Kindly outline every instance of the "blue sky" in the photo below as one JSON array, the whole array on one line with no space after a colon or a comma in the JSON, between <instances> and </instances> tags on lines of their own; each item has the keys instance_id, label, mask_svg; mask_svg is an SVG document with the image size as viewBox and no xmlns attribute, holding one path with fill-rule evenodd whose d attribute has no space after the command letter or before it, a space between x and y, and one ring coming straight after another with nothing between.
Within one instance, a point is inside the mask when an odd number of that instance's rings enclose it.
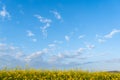
<instances>
[{"instance_id":1,"label":"blue sky","mask_svg":"<svg viewBox=\"0 0 120 80\"><path fill-rule=\"evenodd\" d=\"M120 47L119 43L120 39L120 22L119 24L120 18L120 1L118 0L58 0L52 0L54 1L46 0L10 0L0 0L0 68L7 66L11 67L20 66L24 67L26 64L34 68L39 68L50 69L54 67L59 69L78 68L88 70L120 70L120 53L119 55L120 50L119 47Z\"/></svg>"}]
</instances>

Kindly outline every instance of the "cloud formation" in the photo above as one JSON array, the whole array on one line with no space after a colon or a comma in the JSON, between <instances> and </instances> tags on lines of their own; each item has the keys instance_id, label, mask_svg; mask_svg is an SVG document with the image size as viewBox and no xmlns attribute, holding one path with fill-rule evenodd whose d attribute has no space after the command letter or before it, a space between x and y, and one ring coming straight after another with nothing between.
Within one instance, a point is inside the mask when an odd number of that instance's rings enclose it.
<instances>
[{"instance_id":1,"label":"cloud formation","mask_svg":"<svg viewBox=\"0 0 120 80\"><path fill-rule=\"evenodd\" d=\"M81 35L77 38L80 39L81 39L85 37L85 35Z\"/></svg>"},{"instance_id":2,"label":"cloud formation","mask_svg":"<svg viewBox=\"0 0 120 80\"><path fill-rule=\"evenodd\" d=\"M37 42L37 39L33 38L32 40L33 42Z\"/></svg>"},{"instance_id":3,"label":"cloud formation","mask_svg":"<svg viewBox=\"0 0 120 80\"><path fill-rule=\"evenodd\" d=\"M50 26L52 21L53 20L45 18L39 15L35 15L35 17L39 19L40 22L44 24L45 25L41 27L41 30L44 36L47 37L47 30Z\"/></svg>"},{"instance_id":4,"label":"cloud formation","mask_svg":"<svg viewBox=\"0 0 120 80\"><path fill-rule=\"evenodd\" d=\"M29 37L30 37L34 36L33 32L29 30L28 29L27 34Z\"/></svg>"},{"instance_id":5,"label":"cloud formation","mask_svg":"<svg viewBox=\"0 0 120 80\"><path fill-rule=\"evenodd\" d=\"M32 32L33 31L27 30L27 36L30 37L33 42L37 42L37 39L33 37L36 35Z\"/></svg>"},{"instance_id":6,"label":"cloud formation","mask_svg":"<svg viewBox=\"0 0 120 80\"><path fill-rule=\"evenodd\" d=\"M60 69L64 67L68 68L72 67L76 65L83 65L81 64L85 63L87 64L88 63L83 61L87 59L95 56L87 55L82 54L88 49L86 48L81 48L81 47L75 50L67 51L60 51L60 52L58 51L57 42L56 44L54 43L49 44L48 47L38 51L33 52L32 54L24 55L23 56L23 52L19 49L19 47L12 46L5 44L1 43L0 46L0 65L4 66L2 67L9 66L14 67L19 66L23 67L27 64L29 66L33 68L39 68L46 69L44 68L51 69L53 68L53 66L58 69ZM82 62L76 62L76 60L80 60ZM57 54L56 52L57 50ZM0 68L2 68L1 66ZM72 63L74 64L71 64Z\"/></svg>"},{"instance_id":7,"label":"cloud formation","mask_svg":"<svg viewBox=\"0 0 120 80\"><path fill-rule=\"evenodd\" d=\"M67 41L71 40L70 39L70 38L67 34L65 37L66 42Z\"/></svg>"},{"instance_id":8,"label":"cloud formation","mask_svg":"<svg viewBox=\"0 0 120 80\"><path fill-rule=\"evenodd\" d=\"M103 37L107 38L112 38L115 34L120 33L120 30L116 29L113 30L108 34Z\"/></svg>"},{"instance_id":9,"label":"cloud formation","mask_svg":"<svg viewBox=\"0 0 120 80\"><path fill-rule=\"evenodd\" d=\"M10 15L8 11L7 12L5 5L4 7L3 5L2 10L0 10L0 15L4 21L5 18L9 19L10 17Z\"/></svg>"},{"instance_id":10,"label":"cloud formation","mask_svg":"<svg viewBox=\"0 0 120 80\"><path fill-rule=\"evenodd\" d=\"M4 67L3 68L6 66L12 67L19 66L23 66L24 65L24 61L23 58L24 60L23 52L18 48L20 47L14 47L16 46L9 45L2 43L0 43L0 66L1 64L0 68Z\"/></svg>"},{"instance_id":11,"label":"cloud formation","mask_svg":"<svg viewBox=\"0 0 120 80\"><path fill-rule=\"evenodd\" d=\"M92 49L96 47L94 46L96 45L88 44L85 46L89 49Z\"/></svg>"},{"instance_id":12,"label":"cloud formation","mask_svg":"<svg viewBox=\"0 0 120 80\"><path fill-rule=\"evenodd\" d=\"M29 66L33 68L52 69L53 67L58 69L62 69L64 66L64 70L66 66L66 69L71 68L74 66L78 66L79 67L81 65L87 64L91 64L95 62L96 61L85 61L88 59L92 57L95 57L96 55L87 54L83 54L90 49L91 49L95 48L93 46L89 44L89 47L85 46L87 47L83 48L81 47L75 50L61 51L59 52L57 48L57 43L52 43L48 45L48 47L38 51L31 53L33 54L24 55L23 57L23 52L20 51L18 47L12 46L10 46L6 44L1 43L0 46L0 65L3 65L0 68L7 66L15 67L18 66L23 66L27 64ZM55 49L57 52L56 54ZM78 61L79 59L79 63ZM55 54L54 53L55 51Z\"/></svg>"},{"instance_id":13,"label":"cloud formation","mask_svg":"<svg viewBox=\"0 0 120 80\"><path fill-rule=\"evenodd\" d=\"M98 42L101 43L105 42L107 39L113 38L113 36L119 33L120 33L120 30L118 29L113 29L111 32L103 36L96 35L97 39L98 37Z\"/></svg>"},{"instance_id":14,"label":"cloud formation","mask_svg":"<svg viewBox=\"0 0 120 80\"><path fill-rule=\"evenodd\" d=\"M59 13L56 11L51 11L54 15L56 18L56 19L61 20L62 18L60 14L61 13Z\"/></svg>"},{"instance_id":15,"label":"cloud formation","mask_svg":"<svg viewBox=\"0 0 120 80\"><path fill-rule=\"evenodd\" d=\"M107 40L103 39L98 39L98 40L99 43L103 43Z\"/></svg>"}]
</instances>

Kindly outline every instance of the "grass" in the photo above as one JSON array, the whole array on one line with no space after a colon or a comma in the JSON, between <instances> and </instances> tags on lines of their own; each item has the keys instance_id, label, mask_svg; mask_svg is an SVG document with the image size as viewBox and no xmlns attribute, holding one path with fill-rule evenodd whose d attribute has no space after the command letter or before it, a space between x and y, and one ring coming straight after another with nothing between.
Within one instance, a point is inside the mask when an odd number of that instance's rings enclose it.
<instances>
[{"instance_id":1,"label":"grass","mask_svg":"<svg viewBox=\"0 0 120 80\"><path fill-rule=\"evenodd\" d=\"M27 69L22 70L24 69L10 69L6 70L8 69L2 69L4 70L0 70L0 80L120 80L120 74L119 72L115 73L111 72L92 72L77 70L43 70Z\"/></svg>"}]
</instances>

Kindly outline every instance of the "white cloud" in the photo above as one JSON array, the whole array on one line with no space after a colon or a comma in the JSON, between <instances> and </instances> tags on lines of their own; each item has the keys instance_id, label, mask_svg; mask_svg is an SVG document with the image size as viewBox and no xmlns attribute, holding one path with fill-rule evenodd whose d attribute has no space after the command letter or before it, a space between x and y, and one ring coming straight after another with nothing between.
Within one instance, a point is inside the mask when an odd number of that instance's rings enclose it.
<instances>
[{"instance_id":1,"label":"white cloud","mask_svg":"<svg viewBox=\"0 0 120 80\"><path fill-rule=\"evenodd\" d=\"M64 59L64 55L60 53L58 53L58 54L51 57L50 58L48 62L51 63L59 63L57 62L62 63L60 62Z\"/></svg>"},{"instance_id":2,"label":"white cloud","mask_svg":"<svg viewBox=\"0 0 120 80\"><path fill-rule=\"evenodd\" d=\"M49 23L45 23L47 24L42 27L41 26L41 30L44 36L47 37L47 29L48 27L49 29L50 25Z\"/></svg>"},{"instance_id":3,"label":"white cloud","mask_svg":"<svg viewBox=\"0 0 120 80\"><path fill-rule=\"evenodd\" d=\"M37 39L33 38L32 40L33 42L37 42Z\"/></svg>"},{"instance_id":4,"label":"white cloud","mask_svg":"<svg viewBox=\"0 0 120 80\"><path fill-rule=\"evenodd\" d=\"M62 44L64 42L62 41L54 40L53 42L57 44Z\"/></svg>"},{"instance_id":5,"label":"white cloud","mask_svg":"<svg viewBox=\"0 0 120 80\"><path fill-rule=\"evenodd\" d=\"M29 30L28 29L27 34L29 37L30 37L34 36L33 32Z\"/></svg>"},{"instance_id":6,"label":"white cloud","mask_svg":"<svg viewBox=\"0 0 120 80\"><path fill-rule=\"evenodd\" d=\"M54 48L53 50L52 48L53 46L53 48L56 47L56 44L52 43L54 44L50 44L49 43L48 48L45 48L41 50L34 52L31 54L26 55L28 56L24 55L23 57L23 53L20 49L19 51L19 47L11 46L10 46L6 44L0 43L0 61L0 65L10 65L8 66L16 65L25 66L23 65L27 64L31 67L36 68L53 68L54 65L57 68L61 68L67 66L71 67L68 65L70 65L69 63L73 63L72 62L76 64L71 64L71 65L71 66L76 65L77 65L76 62L76 58L77 60L81 60L80 62L78 62L78 64L83 63L82 60L84 60L85 60L91 57L92 56L88 55L81 54L88 49L84 48L81 48L81 47L75 50L67 51L61 51L63 52L56 51L59 53L56 53ZM4 53L3 56L1 53ZM57 47L56 50L58 50ZM55 54L53 53L55 52Z\"/></svg>"},{"instance_id":7,"label":"white cloud","mask_svg":"<svg viewBox=\"0 0 120 80\"><path fill-rule=\"evenodd\" d=\"M106 39L113 38L114 35L118 33L120 33L120 30L119 29L115 29L113 30L109 33L103 36L96 35L96 37L99 39L97 39L99 43L103 43L104 42L108 40Z\"/></svg>"},{"instance_id":8,"label":"white cloud","mask_svg":"<svg viewBox=\"0 0 120 80\"><path fill-rule=\"evenodd\" d=\"M29 63L30 64L32 63L30 62L34 59L40 61L38 60L43 60L43 58L44 56L50 54L48 53L52 52L53 49L49 47L47 48L45 48L39 51L37 51L27 56L26 55L25 61ZM47 62L48 57L46 60Z\"/></svg>"},{"instance_id":9,"label":"white cloud","mask_svg":"<svg viewBox=\"0 0 120 80\"><path fill-rule=\"evenodd\" d=\"M65 56L59 53L57 56L60 58L63 58Z\"/></svg>"},{"instance_id":10,"label":"white cloud","mask_svg":"<svg viewBox=\"0 0 120 80\"><path fill-rule=\"evenodd\" d=\"M61 59L62 62L64 59L70 59L71 58L71 59L76 59L81 57L83 57L81 56L83 52L86 50L85 48L80 48L76 50L73 50L73 51L64 51L64 52L60 53L55 56L54 56L54 59L59 59L60 60ZM56 57L56 58L55 58Z\"/></svg>"},{"instance_id":11,"label":"white cloud","mask_svg":"<svg viewBox=\"0 0 120 80\"><path fill-rule=\"evenodd\" d=\"M0 43L0 47L2 47L6 46L6 44Z\"/></svg>"},{"instance_id":12,"label":"white cloud","mask_svg":"<svg viewBox=\"0 0 120 80\"><path fill-rule=\"evenodd\" d=\"M107 40L102 39L98 39L98 40L99 43L103 43Z\"/></svg>"},{"instance_id":13,"label":"white cloud","mask_svg":"<svg viewBox=\"0 0 120 80\"><path fill-rule=\"evenodd\" d=\"M105 60L102 62L109 63L119 63L120 62L120 58L113 58L115 59Z\"/></svg>"},{"instance_id":14,"label":"white cloud","mask_svg":"<svg viewBox=\"0 0 120 80\"><path fill-rule=\"evenodd\" d=\"M9 45L2 43L0 43L0 54L11 54L9 55L13 56L18 55L16 54L21 52L22 51L18 48L20 47L14 47L16 46Z\"/></svg>"},{"instance_id":15,"label":"white cloud","mask_svg":"<svg viewBox=\"0 0 120 80\"><path fill-rule=\"evenodd\" d=\"M14 46L3 43L0 43L0 64L1 66L2 64L4 68L5 66L14 67L20 65L22 66L24 63L23 57L24 59L23 55L22 57L23 53L20 49L19 47ZM0 67L1 68L3 67L0 66Z\"/></svg>"},{"instance_id":16,"label":"white cloud","mask_svg":"<svg viewBox=\"0 0 120 80\"><path fill-rule=\"evenodd\" d=\"M54 62L52 63L57 62L59 63L60 62L66 63L67 62L63 62L67 59L72 59L73 60L77 59L82 60L90 57L86 56L82 56L82 53L85 53L83 52L87 50L84 48L79 48L79 49L71 51L67 51L59 52L59 53L55 55L50 58L50 62Z\"/></svg>"},{"instance_id":17,"label":"white cloud","mask_svg":"<svg viewBox=\"0 0 120 80\"><path fill-rule=\"evenodd\" d=\"M81 39L85 37L85 35L81 35L77 38L80 39Z\"/></svg>"},{"instance_id":18,"label":"white cloud","mask_svg":"<svg viewBox=\"0 0 120 80\"><path fill-rule=\"evenodd\" d=\"M74 31L72 31L66 35L64 37L66 41L70 41L70 39L73 39L71 38L75 36L73 35L77 32L76 31L75 29ZM83 37L82 35L81 37Z\"/></svg>"},{"instance_id":19,"label":"white cloud","mask_svg":"<svg viewBox=\"0 0 120 80\"><path fill-rule=\"evenodd\" d=\"M31 31L29 29L27 32L27 36L30 37L33 42L37 42L37 39L33 37L36 35Z\"/></svg>"},{"instance_id":20,"label":"white cloud","mask_svg":"<svg viewBox=\"0 0 120 80\"><path fill-rule=\"evenodd\" d=\"M77 54L79 54L83 53L83 51L87 50L84 48L80 48L77 50Z\"/></svg>"},{"instance_id":21,"label":"white cloud","mask_svg":"<svg viewBox=\"0 0 120 80\"><path fill-rule=\"evenodd\" d=\"M61 18L60 12L59 14L57 11L51 11L58 20L62 19Z\"/></svg>"},{"instance_id":22,"label":"white cloud","mask_svg":"<svg viewBox=\"0 0 120 80\"><path fill-rule=\"evenodd\" d=\"M35 17L39 19L40 22L44 24L43 28L42 26L41 29L41 30L44 36L47 37L47 30L50 26L52 21L53 20L45 18L39 15L35 15Z\"/></svg>"},{"instance_id":23,"label":"white cloud","mask_svg":"<svg viewBox=\"0 0 120 80\"><path fill-rule=\"evenodd\" d=\"M86 42L86 45L87 49L91 49L90 50L96 47L94 46L96 45L91 44L87 44Z\"/></svg>"},{"instance_id":24,"label":"white cloud","mask_svg":"<svg viewBox=\"0 0 120 80\"><path fill-rule=\"evenodd\" d=\"M69 41L70 39L70 37L66 35L65 38L66 41Z\"/></svg>"},{"instance_id":25,"label":"white cloud","mask_svg":"<svg viewBox=\"0 0 120 80\"><path fill-rule=\"evenodd\" d=\"M0 15L3 19L8 18L9 20L10 16L10 15L8 11L7 11L5 6L3 6L1 12L0 10Z\"/></svg>"},{"instance_id":26,"label":"white cloud","mask_svg":"<svg viewBox=\"0 0 120 80\"><path fill-rule=\"evenodd\" d=\"M47 46L51 47L55 47L57 45L55 44L50 44Z\"/></svg>"},{"instance_id":27,"label":"white cloud","mask_svg":"<svg viewBox=\"0 0 120 80\"><path fill-rule=\"evenodd\" d=\"M101 36L97 34L96 35L96 39L99 43L103 43L107 40L103 37L105 36Z\"/></svg>"},{"instance_id":28,"label":"white cloud","mask_svg":"<svg viewBox=\"0 0 120 80\"><path fill-rule=\"evenodd\" d=\"M36 52L31 54L24 59L26 60L24 61L29 62L34 58L38 57L39 56L40 58L42 54L43 56L44 52L40 51L38 51Z\"/></svg>"},{"instance_id":29,"label":"white cloud","mask_svg":"<svg viewBox=\"0 0 120 80\"><path fill-rule=\"evenodd\" d=\"M108 34L103 37L107 38L112 38L115 34L120 33L120 30L115 29L113 30Z\"/></svg>"},{"instance_id":30,"label":"white cloud","mask_svg":"<svg viewBox=\"0 0 120 80\"><path fill-rule=\"evenodd\" d=\"M46 25L46 23L50 23L53 22L49 19L43 17L39 15L35 15L36 19L37 17L41 23L45 23Z\"/></svg>"},{"instance_id":31,"label":"white cloud","mask_svg":"<svg viewBox=\"0 0 120 80\"><path fill-rule=\"evenodd\" d=\"M15 50L19 47L10 46L9 48L12 50Z\"/></svg>"},{"instance_id":32,"label":"white cloud","mask_svg":"<svg viewBox=\"0 0 120 80\"><path fill-rule=\"evenodd\" d=\"M95 45L87 45L88 50L89 49L91 49L95 48Z\"/></svg>"},{"instance_id":33,"label":"white cloud","mask_svg":"<svg viewBox=\"0 0 120 80\"><path fill-rule=\"evenodd\" d=\"M67 55L63 54L60 54L62 53L54 54L54 52L57 53L54 51L58 48L52 49L57 45L53 44L49 44L48 47L49 48L45 48L39 51L37 51L32 54L28 55L25 59L25 60L28 64L33 66L34 65L32 64L37 65L33 67L39 66L37 67L39 67L43 66L45 63L46 66L51 65L53 65L54 63L55 66L59 64L60 66L62 61L63 63L63 61L66 57L65 58L63 57ZM51 54L52 52L53 54Z\"/></svg>"}]
</instances>

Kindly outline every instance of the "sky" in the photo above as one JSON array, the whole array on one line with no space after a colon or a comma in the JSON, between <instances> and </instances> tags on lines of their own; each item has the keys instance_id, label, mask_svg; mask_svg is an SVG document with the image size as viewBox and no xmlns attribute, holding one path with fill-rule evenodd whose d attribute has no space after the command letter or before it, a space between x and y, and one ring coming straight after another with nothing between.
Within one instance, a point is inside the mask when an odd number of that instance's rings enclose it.
<instances>
[{"instance_id":1,"label":"sky","mask_svg":"<svg viewBox=\"0 0 120 80\"><path fill-rule=\"evenodd\" d=\"M18 66L24 67L27 65L32 68L39 69L39 68L46 69L78 69L94 71L98 70L102 71L115 70L120 70L120 21L120 0L51 0L53 1L47 0L0 0L0 68L8 67L12 68Z\"/></svg>"}]
</instances>

